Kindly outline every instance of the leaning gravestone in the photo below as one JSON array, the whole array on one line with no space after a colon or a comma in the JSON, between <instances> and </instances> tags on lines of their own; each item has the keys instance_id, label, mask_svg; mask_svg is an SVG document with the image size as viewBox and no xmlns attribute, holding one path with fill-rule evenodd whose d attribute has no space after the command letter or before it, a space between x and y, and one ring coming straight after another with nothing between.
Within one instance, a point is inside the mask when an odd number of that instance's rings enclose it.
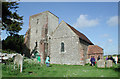
<instances>
[{"instance_id":1,"label":"leaning gravestone","mask_svg":"<svg viewBox=\"0 0 120 79\"><path fill-rule=\"evenodd\" d=\"M113 66L112 61L113 60L107 60L106 63L106 67L109 68Z\"/></svg>"},{"instance_id":2,"label":"leaning gravestone","mask_svg":"<svg viewBox=\"0 0 120 79\"><path fill-rule=\"evenodd\" d=\"M97 67L100 68L105 68L105 61L103 60L98 60L97 63Z\"/></svg>"}]
</instances>

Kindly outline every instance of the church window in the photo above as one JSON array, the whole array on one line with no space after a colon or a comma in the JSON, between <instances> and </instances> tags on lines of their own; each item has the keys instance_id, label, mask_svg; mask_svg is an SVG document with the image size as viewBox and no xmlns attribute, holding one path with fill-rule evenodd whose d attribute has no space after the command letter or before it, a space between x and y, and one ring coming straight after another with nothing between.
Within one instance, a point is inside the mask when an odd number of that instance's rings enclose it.
<instances>
[{"instance_id":1,"label":"church window","mask_svg":"<svg viewBox=\"0 0 120 79\"><path fill-rule=\"evenodd\" d=\"M37 25L39 23L39 19L37 19Z\"/></svg>"},{"instance_id":2,"label":"church window","mask_svg":"<svg viewBox=\"0 0 120 79\"><path fill-rule=\"evenodd\" d=\"M37 41L35 43L37 48Z\"/></svg>"},{"instance_id":3,"label":"church window","mask_svg":"<svg viewBox=\"0 0 120 79\"><path fill-rule=\"evenodd\" d=\"M61 46L61 52L64 52L64 43L62 41Z\"/></svg>"},{"instance_id":4,"label":"church window","mask_svg":"<svg viewBox=\"0 0 120 79\"><path fill-rule=\"evenodd\" d=\"M45 34L47 34L47 28L45 28Z\"/></svg>"}]
</instances>

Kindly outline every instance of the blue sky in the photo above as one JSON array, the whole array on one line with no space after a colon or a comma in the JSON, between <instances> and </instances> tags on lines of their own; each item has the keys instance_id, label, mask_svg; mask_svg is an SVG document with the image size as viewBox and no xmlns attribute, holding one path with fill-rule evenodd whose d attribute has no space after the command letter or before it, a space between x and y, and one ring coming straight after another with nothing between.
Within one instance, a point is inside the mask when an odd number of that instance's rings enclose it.
<instances>
[{"instance_id":1,"label":"blue sky","mask_svg":"<svg viewBox=\"0 0 120 79\"><path fill-rule=\"evenodd\" d=\"M62 19L63 20L69 24L74 27L79 31L86 35L94 44L99 46L103 48L105 54L114 54L118 53L118 24L117 20L118 14L118 3L116 2L21 2L19 6L18 13L23 16L24 16L24 23L23 28L20 32L19 34L25 34L28 28L29 24L29 16L45 11L49 11L48 10L54 14L59 17L59 21L60 23ZM5 34L2 34L2 39L4 39L6 37Z\"/></svg>"}]
</instances>

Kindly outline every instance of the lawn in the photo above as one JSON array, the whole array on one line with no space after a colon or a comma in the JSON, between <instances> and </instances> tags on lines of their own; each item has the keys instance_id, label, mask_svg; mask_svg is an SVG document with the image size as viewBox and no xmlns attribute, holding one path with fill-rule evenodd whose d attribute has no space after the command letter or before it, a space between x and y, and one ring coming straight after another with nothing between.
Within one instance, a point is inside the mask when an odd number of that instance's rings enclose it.
<instances>
[{"instance_id":1,"label":"lawn","mask_svg":"<svg viewBox=\"0 0 120 79\"><path fill-rule=\"evenodd\" d=\"M61 65L51 64L51 67L46 67L44 64L42 67L38 64L36 64L24 62L23 72L21 74L18 69L16 70L13 69L13 65L12 65L13 63L5 65L6 64L2 64L2 77L118 77L118 71L115 71L114 68L105 68L103 69L95 67L92 67L88 65L83 66L75 65Z\"/></svg>"}]
</instances>

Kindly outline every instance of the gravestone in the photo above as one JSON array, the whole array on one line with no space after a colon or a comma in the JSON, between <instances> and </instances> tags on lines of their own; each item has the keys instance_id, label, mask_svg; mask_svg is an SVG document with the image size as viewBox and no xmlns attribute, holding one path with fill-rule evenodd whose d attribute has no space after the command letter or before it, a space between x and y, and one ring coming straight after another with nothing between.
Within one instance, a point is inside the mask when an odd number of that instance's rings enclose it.
<instances>
[{"instance_id":1,"label":"gravestone","mask_svg":"<svg viewBox=\"0 0 120 79\"><path fill-rule=\"evenodd\" d=\"M97 63L97 67L100 68L105 68L105 61L103 60L98 60Z\"/></svg>"},{"instance_id":2,"label":"gravestone","mask_svg":"<svg viewBox=\"0 0 120 79\"><path fill-rule=\"evenodd\" d=\"M113 66L113 63L112 65L113 61L111 60L107 60L106 63L106 67L109 68Z\"/></svg>"},{"instance_id":3,"label":"gravestone","mask_svg":"<svg viewBox=\"0 0 120 79\"><path fill-rule=\"evenodd\" d=\"M24 56L23 56L20 54L16 54L14 58L14 70L15 68L16 63L19 69L19 64L20 66L20 72L22 72L23 66L23 62Z\"/></svg>"},{"instance_id":4,"label":"gravestone","mask_svg":"<svg viewBox=\"0 0 120 79\"><path fill-rule=\"evenodd\" d=\"M90 64L90 59L86 59L86 64Z\"/></svg>"}]
</instances>

